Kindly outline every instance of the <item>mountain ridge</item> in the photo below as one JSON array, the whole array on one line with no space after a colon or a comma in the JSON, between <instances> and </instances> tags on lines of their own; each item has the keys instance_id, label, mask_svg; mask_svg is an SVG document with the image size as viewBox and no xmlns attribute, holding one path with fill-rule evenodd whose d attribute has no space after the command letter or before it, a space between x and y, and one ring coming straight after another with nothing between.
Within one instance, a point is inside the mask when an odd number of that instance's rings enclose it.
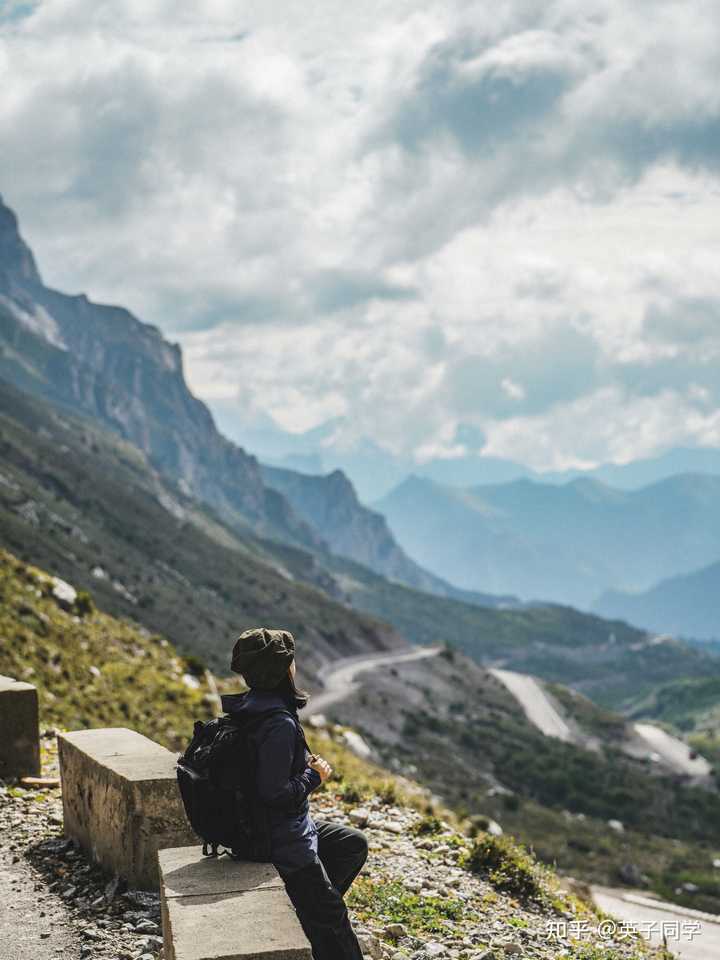
<instances>
[{"instance_id":1,"label":"mountain ridge","mask_svg":"<svg viewBox=\"0 0 720 960\"><path fill-rule=\"evenodd\" d=\"M638 490L621 490L594 478L575 478L562 485L543 483L532 478L520 478L508 483L456 489L413 474L375 505L386 517L393 535L413 560L461 587L474 590L481 582L484 590L496 594L512 591L527 602L539 599L592 610L599 597L609 589L644 590L663 579L715 562L720 554L720 476L698 473L665 478Z\"/></svg>"},{"instance_id":2,"label":"mountain ridge","mask_svg":"<svg viewBox=\"0 0 720 960\"><path fill-rule=\"evenodd\" d=\"M353 518L353 536L343 535L335 525L333 543L329 543L321 524L312 522L312 513L296 511L278 486L266 484L258 459L219 433L209 408L189 391L184 375L180 345L166 341L158 328L144 322L122 307L94 303L84 294L70 296L44 286L31 250L21 236L16 215L0 200L0 375L16 386L75 412L91 416L137 446L184 491L211 505L234 528L307 548L321 555L341 542L344 554L360 562L377 563L378 572L408 577L411 584L447 594L453 590L406 558L382 522L360 505L350 480L334 481L336 502L342 494L344 515Z\"/></svg>"}]
</instances>

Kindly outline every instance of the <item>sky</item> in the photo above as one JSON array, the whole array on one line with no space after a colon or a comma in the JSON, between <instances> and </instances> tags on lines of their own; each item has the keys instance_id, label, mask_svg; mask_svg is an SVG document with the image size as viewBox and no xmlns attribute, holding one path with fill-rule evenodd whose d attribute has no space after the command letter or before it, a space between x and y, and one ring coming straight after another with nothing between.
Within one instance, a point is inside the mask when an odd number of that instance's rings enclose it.
<instances>
[{"instance_id":1,"label":"sky","mask_svg":"<svg viewBox=\"0 0 720 960\"><path fill-rule=\"evenodd\" d=\"M0 0L0 194L16 212L48 285L128 307L182 345L190 388L241 429L264 424L296 432L335 420L334 443L349 448L364 437L418 462L482 451L542 469L563 469L647 457L676 445L720 446L720 6L716 0L532 0L387 2L188 0Z\"/></svg>"}]
</instances>

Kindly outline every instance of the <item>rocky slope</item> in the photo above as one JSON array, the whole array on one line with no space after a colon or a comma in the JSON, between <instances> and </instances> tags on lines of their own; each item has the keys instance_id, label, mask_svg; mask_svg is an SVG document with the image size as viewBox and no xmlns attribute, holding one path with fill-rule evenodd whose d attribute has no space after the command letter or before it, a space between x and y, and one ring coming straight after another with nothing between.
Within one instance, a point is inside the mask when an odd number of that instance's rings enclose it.
<instances>
[{"instance_id":1,"label":"rocky slope","mask_svg":"<svg viewBox=\"0 0 720 960\"><path fill-rule=\"evenodd\" d=\"M315 733L316 748L332 758L336 770L364 777L362 791L337 774L312 796L312 815L360 826L369 838L369 859L347 900L365 957L375 960L494 960L511 957L553 960L561 955L570 960L640 960L661 955L632 934L599 927L603 915L562 887L555 875L511 841L480 832L473 841L457 829L450 816L437 807L430 816L415 809L429 803L423 790L352 757L325 734ZM12 898L0 903L0 931L17 929L12 903L21 901L34 920L22 933L34 944L36 960L57 956L60 950L68 960L154 960L163 956L158 895L128 889L122 878L106 876L62 835L62 806L59 788L37 790L0 782L0 858L9 860ZM57 755L52 735L44 740L43 774L57 776Z\"/></svg>"},{"instance_id":2,"label":"rocky slope","mask_svg":"<svg viewBox=\"0 0 720 960\"><path fill-rule=\"evenodd\" d=\"M281 623L295 632L304 655L301 666L308 683L320 664L335 657L390 648L404 642L392 628L339 603L340 589L306 551L298 554L290 547L269 550L249 535L243 538L158 473L136 448L84 421L54 413L44 404L0 384L0 542L17 555L90 592L104 610L136 620L153 632L162 632L186 654L194 653L220 672L227 672L228 651L236 634L251 623Z\"/></svg>"},{"instance_id":3,"label":"rocky slope","mask_svg":"<svg viewBox=\"0 0 720 960\"><path fill-rule=\"evenodd\" d=\"M80 728L92 725L117 726L127 725L141 729L153 738L178 745L186 737L192 716L210 716L215 703L203 671L192 661L184 660L167 640L96 610L88 594L79 593L70 585L0 550L0 674L35 683L39 693L41 714L46 725Z\"/></svg>"}]
</instances>

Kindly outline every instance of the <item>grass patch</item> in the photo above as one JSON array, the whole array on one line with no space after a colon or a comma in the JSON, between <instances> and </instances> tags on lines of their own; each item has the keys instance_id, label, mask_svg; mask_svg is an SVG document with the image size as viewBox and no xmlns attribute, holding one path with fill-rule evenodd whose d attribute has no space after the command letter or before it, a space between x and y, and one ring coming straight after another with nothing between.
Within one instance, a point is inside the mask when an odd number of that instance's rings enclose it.
<instances>
[{"instance_id":1,"label":"grass patch","mask_svg":"<svg viewBox=\"0 0 720 960\"><path fill-rule=\"evenodd\" d=\"M80 592L73 607L64 610L53 597L51 579L43 572L0 549L0 673L37 685L42 725L70 729L118 726L130 727L176 750L191 734L193 720L211 717L212 707L204 677L196 677L190 686L184 679L187 667L167 640L97 611L90 597Z\"/></svg>"},{"instance_id":2,"label":"grass patch","mask_svg":"<svg viewBox=\"0 0 720 960\"><path fill-rule=\"evenodd\" d=\"M461 921L466 907L462 900L443 897L421 896L407 891L399 881L375 883L372 879L360 876L355 882L348 896L348 905L354 909L362 920L371 919L388 923L395 922L403 923L410 934L417 935L432 933L437 934L446 932L446 921Z\"/></svg>"}]
</instances>

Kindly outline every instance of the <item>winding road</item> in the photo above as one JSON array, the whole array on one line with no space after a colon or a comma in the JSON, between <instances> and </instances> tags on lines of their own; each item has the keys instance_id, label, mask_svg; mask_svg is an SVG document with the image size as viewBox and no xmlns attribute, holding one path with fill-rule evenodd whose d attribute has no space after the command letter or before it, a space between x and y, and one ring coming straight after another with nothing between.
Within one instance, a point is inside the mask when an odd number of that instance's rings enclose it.
<instances>
[{"instance_id":1,"label":"winding road","mask_svg":"<svg viewBox=\"0 0 720 960\"><path fill-rule=\"evenodd\" d=\"M662 729L651 724L636 722L633 726L635 731L653 752L657 753L667 765L677 772L701 779L710 777L712 768L704 757L698 755L692 760L688 745L678 738L672 736Z\"/></svg>"},{"instance_id":2,"label":"winding road","mask_svg":"<svg viewBox=\"0 0 720 960\"><path fill-rule=\"evenodd\" d=\"M321 668L319 674L324 686L323 691L312 696L308 710L313 714L319 714L346 697L360 686L355 680L359 675L382 666L391 666L398 663L417 660L435 656L441 652L442 646L414 648L410 650L371 655L363 655L334 661Z\"/></svg>"},{"instance_id":3,"label":"winding road","mask_svg":"<svg viewBox=\"0 0 720 960\"><path fill-rule=\"evenodd\" d=\"M596 904L619 921L630 924L654 944L662 944L662 933L666 933L668 949L681 960L716 960L720 955L720 917L685 908L638 892L595 886L591 886L592 895Z\"/></svg>"},{"instance_id":4,"label":"winding road","mask_svg":"<svg viewBox=\"0 0 720 960\"><path fill-rule=\"evenodd\" d=\"M691 758L691 750L685 742L653 724L636 722L628 725L629 734L624 745L625 752L633 756L646 756L651 753L671 771L691 777L694 783L702 784L711 778L711 765L702 757ZM578 742L568 724L543 688L541 682L529 675L507 670L492 668L489 672L499 679L520 704L529 720L544 734L569 742Z\"/></svg>"},{"instance_id":5,"label":"winding road","mask_svg":"<svg viewBox=\"0 0 720 960\"><path fill-rule=\"evenodd\" d=\"M527 674L492 667L489 672L504 684L508 690L520 704L529 720L533 724L545 734L566 741L572 741L573 737L570 728L558 711L537 679Z\"/></svg>"}]
</instances>

